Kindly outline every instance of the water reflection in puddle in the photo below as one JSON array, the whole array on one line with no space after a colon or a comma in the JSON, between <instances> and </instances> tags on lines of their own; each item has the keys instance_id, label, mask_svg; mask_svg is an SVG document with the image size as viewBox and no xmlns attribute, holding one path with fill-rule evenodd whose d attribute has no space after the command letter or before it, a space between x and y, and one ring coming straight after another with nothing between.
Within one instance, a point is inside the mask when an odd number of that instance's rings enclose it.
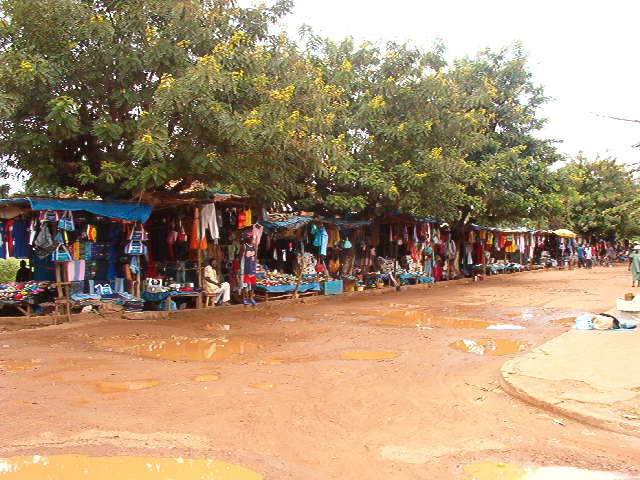
<instances>
[{"instance_id":1,"label":"water reflection in puddle","mask_svg":"<svg viewBox=\"0 0 640 480\"><path fill-rule=\"evenodd\" d=\"M393 352L381 351L350 351L348 352L343 352L341 355L341 359L348 360L382 360L398 358L399 354Z\"/></svg>"},{"instance_id":2,"label":"water reflection in puddle","mask_svg":"<svg viewBox=\"0 0 640 480\"><path fill-rule=\"evenodd\" d=\"M569 326L569 327L574 325L576 317L567 317L565 318L555 319L550 321L551 324L565 326Z\"/></svg>"},{"instance_id":3,"label":"water reflection in puddle","mask_svg":"<svg viewBox=\"0 0 640 480\"><path fill-rule=\"evenodd\" d=\"M569 467L523 467L519 465L500 463L487 462L476 464L468 465L464 467L464 473L463 480L619 480L629 478L628 476L621 474L610 472L591 471Z\"/></svg>"},{"instance_id":4,"label":"water reflection in puddle","mask_svg":"<svg viewBox=\"0 0 640 480\"><path fill-rule=\"evenodd\" d=\"M274 384L268 383L256 383L248 385L252 388L261 390L266 391L272 390L274 388Z\"/></svg>"},{"instance_id":5,"label":"water reflection in puddle","mask_svg":"<svg viewBox=\"0 0 640 480\"><path fill-rule=\"evenodd\" d=\"M264 477L243 467L220 461L161 458L131 457L89 457L78 455L34 456L0 459L0 480L33 480L37 479L66 480L112 480L116 478L142 480L191 480L200 479L223 480L260 480Z\"/></svg>"},{"instance_id":6,"label":"water reflection in puddle","mask_svg":"<svg viewBox=\"0 0 640 480\"><path fill-rule=\"evenodd\" d=\"M256 351L260 345L243 338L222 336L218 338L205 338L173 337L169 339L143 339L136 337L114 337L99 341L98 344L103 347L108 347L120 352L143 357L176 361L221 361L228 360L237 355L242 355Z\"/></svg>"},{"instance_id":7,"label":"water reflection in puddle","mask_svg":"<svg viewBox=\"0 0 640 480\"><path fill-rule=\"evenodd\" d=\"M38 366L40 362L34 361L0 361L0 371L10 372L12 373L26 370Z\"/></svg>"},{"instance_id":8,"label":"water reflection in puddle","mask_svg":"<svg viewBox=\"0 0 640 480\"><path fill-rule=\"evenodd\" d=\"M210 374L206 375L199 375L194 377L193 380L197 382L208 382L215 381L219 380L220 376L217 374Z\"/></svg>"},{"instance_id":9,"label":"water reflection in puddle","mask_svg":"<svg viewBox=\"0 0 640 480\"><path fill-rule=\"evenodd\" d=\"M145 389L157 386L160 382L157 380L136 380L134 381L123 381L119 382L113 381L104 381L96 383L98 390L102 393L118 393Z\"/></svg>"},{"instance_id":10,"label":"water reflection in puddle","mask_svg":"<svg viewBox=\"0 0 640 480\"><path fill-rule=\"evenodd\" d=\"M493 356L507 355L509 354L521 352L527 349L529 345L523 342L505 339L483 339L475 340L463 339L450 344L450 347L457 350L478 355Z\"/></svg>"}]
</instances>

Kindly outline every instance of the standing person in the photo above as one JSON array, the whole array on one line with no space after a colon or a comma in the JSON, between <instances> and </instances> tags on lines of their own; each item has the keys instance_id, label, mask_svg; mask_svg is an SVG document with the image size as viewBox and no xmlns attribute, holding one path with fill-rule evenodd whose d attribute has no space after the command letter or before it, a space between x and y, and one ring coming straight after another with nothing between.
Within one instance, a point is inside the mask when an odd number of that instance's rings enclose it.
<instances>
[{"instance_id":1,"label":"standing person","mask_svg":"<svg viewBox=\"0 0 640 480\"><path fill-rule=\"evenodd\" d=\"M591 246L586 246L584 249L584 255L586 266L587 269L591 269L593 265L593 251Z\"/></svg>"},{"instance_id":2,"label":"standing person","mask_svg":"<svg viewBox=\"0 0 640 480\"><path fill-rule=\"evenodd\" d=\"M606 255L607 255L610 266L616 261L617 253L615 248L612 243L610 243L606 250Z\"/></svg>"},{"instance_id":3,"label":"standing person","mask_svg":"<svg viewBox=\"0 0 640 480\"><path fill-rule=\"evenodd\" d=\"M632 272L632 287L640 286L640 245L635 245L632 252L629 257L629 266L628 270Z\"/></svg>"},{"instance_id":4,"label":"standing person","mask_svg":"<svg viewBox=\"0 0 640 480\"><path fill-rule=\"evenodd\" d=\"M229 305L231 288L229 282L219 282L218 275L214 267L215 259L211 259L204 271L205 286L205 293L218 294L215 304L225 305Z\"/></svg>"},{"instance_id":5,"label":"standing person","mask_svg":"<svg viewBox=\"0 0 640 480\"><path fill-rule=\"evenodd\" d=\"M257 271L256 260L256 250L252 236L247 236L244 244L242 248L241 264L242 266L242 280L244 285L243 294L243 304L248 305L256 305L256 301L254 299L254 290L257 278L256 275Z\"/></svg>"},{"instance_id":6,"label":"standing person","mask_svg":"<svg viewBox=\"0 0 640 480\"><path fill-rule=\"evenodd\" d=\"M578 261L578 268L585 267L585 249L582 244L580 244L577 249Z\"/></svg>"}]
</instances>

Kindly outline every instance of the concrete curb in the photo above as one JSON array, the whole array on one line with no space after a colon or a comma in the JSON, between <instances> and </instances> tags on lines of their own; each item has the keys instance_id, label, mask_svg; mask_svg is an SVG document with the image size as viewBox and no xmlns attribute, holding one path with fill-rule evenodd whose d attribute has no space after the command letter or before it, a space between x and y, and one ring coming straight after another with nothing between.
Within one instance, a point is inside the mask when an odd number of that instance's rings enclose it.
<instances>
[{"instance_id":1,"label":"concrete curb","mask_svg":"<svg viewBox=\"0 0 640 480\"><path fill-rule=\"evenodd\" d=\"M597 428L640 438L640 421L629 420L614 414L608 404L604 404L574 401L556 397L551 391L554 383L550 380L528 375L524 372L520 371L519 364L521 360L528 359L537 354L550 355L544 349L548 344L560 341L567 332L538 347L531 352L509 360L501 368L500 383L504 391L510 395L528 404ZM572 380L568 378L561 381L555 381L555 385L561 385ZM559 360L558 365L562 365Z\"/></svg>"}]
</instances>

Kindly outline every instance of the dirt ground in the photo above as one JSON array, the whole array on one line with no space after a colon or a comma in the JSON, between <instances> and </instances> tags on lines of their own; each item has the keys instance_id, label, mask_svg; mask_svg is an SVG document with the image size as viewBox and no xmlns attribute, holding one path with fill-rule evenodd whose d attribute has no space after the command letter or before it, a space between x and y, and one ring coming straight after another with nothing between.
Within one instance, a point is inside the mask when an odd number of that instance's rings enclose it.
<instances>
[{"instance_id":1,"label":"dirt ground","mask_svg":"<svg viewBox=\"0 0 640 480\"><path fill-rule=\"evenodd\" d=\"M535 409L505 394L499 387L499 367L515 354L488 349L468 353L450 347L461 340L515 340L525 350L545 342L569 328L561 319L582 311L602 312L612 307L616 297L630 290L630 278L624 267L538 272L497 276L483 282L466 282L385 294L335 297L327 301L179 313L165 320L92 322L0 333L0 456L70 454L210 458L248 467L270 480L301 479L463 479L463 465L491 461L531 465L561 465L638 474L640 470L640 439L599 430ZM341 355L352 351L380 351L398 354L382 360L344 360ZM182 361L175 358L203 356L202 345L214 361ZM525 329L486 330L489 324L514 324ZM113 392L128 385L106 383L136 381L131 391ZM211 339L218 339L217 353L211 356ZM637 358L620 368L636 368ZM172 359L151 358L164 353Z\"/></svg>"}]
</instances>

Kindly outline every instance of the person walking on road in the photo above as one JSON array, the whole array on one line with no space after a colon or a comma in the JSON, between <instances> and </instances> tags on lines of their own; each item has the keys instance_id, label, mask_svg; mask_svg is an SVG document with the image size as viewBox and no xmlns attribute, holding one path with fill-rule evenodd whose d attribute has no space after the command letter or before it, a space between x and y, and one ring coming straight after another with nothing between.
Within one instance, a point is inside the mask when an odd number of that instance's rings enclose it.
<instances>
[{"instance_id":1,"label":"person walking on road","mask_svg":"<svg viewBox=\"0 0 640 480\"><path fill-rule=\"evenodd\" d=\"M584 254L586 266L587 269L591 269L593 265L593 252L592 247L588 245L584 249Z\"/></svg>"},{"instance_id":2,"label":"person walking on road","mask_svg":"<svg viewBox=\"0 0 640 480\"><path fill-rule=\"evenodd\" d=\"M632 274L632 287L640 286L640 245L635 245L631 254L629 258L629 269Z\"/></svg>"}]
</instances>

